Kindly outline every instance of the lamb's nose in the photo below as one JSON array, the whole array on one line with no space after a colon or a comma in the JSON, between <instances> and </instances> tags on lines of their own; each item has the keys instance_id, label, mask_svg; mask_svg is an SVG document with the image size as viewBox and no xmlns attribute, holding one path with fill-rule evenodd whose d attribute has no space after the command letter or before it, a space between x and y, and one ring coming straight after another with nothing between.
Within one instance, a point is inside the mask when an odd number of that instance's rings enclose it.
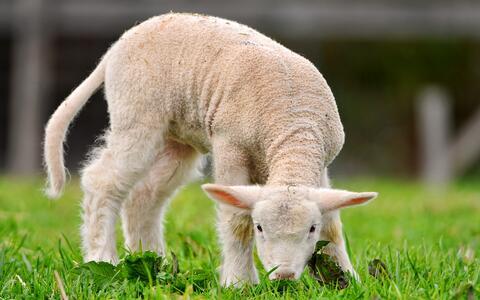
<instances>
[{"instance_id":1,"label":"lamb's nose","mask_svg":"<svg viewBox=\"0 0 480 300\"><path fill-rule=\"evenodd\" d=\"M295 274L294 272L286 271L282 271L284 272L279 272L274 275L274 279L277 280L286 279L293 280L295 278Z\"/></svg>"}]
</instances>

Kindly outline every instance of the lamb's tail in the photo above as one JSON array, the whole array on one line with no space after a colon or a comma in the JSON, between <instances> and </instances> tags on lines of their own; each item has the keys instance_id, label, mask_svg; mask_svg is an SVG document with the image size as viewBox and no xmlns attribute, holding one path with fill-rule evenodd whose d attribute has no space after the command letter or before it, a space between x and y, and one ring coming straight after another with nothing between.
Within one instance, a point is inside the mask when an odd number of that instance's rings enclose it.
<instances>
[{"instance_id":1,"label":"lamb's tail","mask_svg":"<svg viewBox=\"0 0 480 300\"><path fill-rule=\"evenodd\" d=\"M65 139L69 125L77 114L86 103L87 101L100 86L104 82L106 58L103 58L96 68L65 100L55 111L48 122L45 130L44 151L44 161L48 176L46 192L47 196L51 198L57 198L61 196L66 179L66 171L64 166L63 151L63 143Z\"/></svg>"}]
</instances>

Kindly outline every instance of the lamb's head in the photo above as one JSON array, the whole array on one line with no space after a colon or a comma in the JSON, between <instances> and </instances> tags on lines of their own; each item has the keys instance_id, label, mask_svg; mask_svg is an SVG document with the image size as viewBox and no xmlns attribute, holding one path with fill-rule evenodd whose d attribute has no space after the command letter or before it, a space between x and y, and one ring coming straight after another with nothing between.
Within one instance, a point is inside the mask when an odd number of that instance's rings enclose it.
<instances>
[{"instance_id":1,"label":"lamb's head","mask_svg":"<svg viewBox=\"0 0 480 300\"><path fill-rule=\"evenodd\" d=\"M303 187L299 186L225 186L214 184L206 184L202 186L208 196L224 205L228 205L241 209L246 213L250 214L252 222L249 231L253 227L258 255L266 271L275 270L269 275L270 279L298 279L303 271L306 264L314 250L316 242L321 238L320 233L322 226L322 214L350 206L364 204L375 198L377 194L373 192L357 193L341 190Z\"/></svg>"}]
</instances>

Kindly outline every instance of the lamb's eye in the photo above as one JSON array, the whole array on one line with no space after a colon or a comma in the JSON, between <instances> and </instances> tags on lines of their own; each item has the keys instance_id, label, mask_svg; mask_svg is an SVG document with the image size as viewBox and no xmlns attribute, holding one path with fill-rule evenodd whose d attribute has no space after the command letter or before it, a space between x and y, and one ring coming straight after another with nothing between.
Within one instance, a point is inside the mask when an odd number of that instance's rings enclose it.
<instances>
[{"instance_id":1,"label":"lamb's eye","mask_svg":"<svg viewBox=\"0 0 480 300\"><path fill-rule=\"evenodd\" d=\"M312 225L310 228L309 232L311 233L315 232L316 228L315 225Z\"/></svg>"},{"instance_id":2,"label":"lamb's eye","mask_svg":"<svg viewBox=\"0 0 480 300\"><path fill-rule=\"evenodd\" d=\"M259 225L256 226L256 227L259 232L263 232L263 230L261 226Z\"/></svg>"}]
</instances>

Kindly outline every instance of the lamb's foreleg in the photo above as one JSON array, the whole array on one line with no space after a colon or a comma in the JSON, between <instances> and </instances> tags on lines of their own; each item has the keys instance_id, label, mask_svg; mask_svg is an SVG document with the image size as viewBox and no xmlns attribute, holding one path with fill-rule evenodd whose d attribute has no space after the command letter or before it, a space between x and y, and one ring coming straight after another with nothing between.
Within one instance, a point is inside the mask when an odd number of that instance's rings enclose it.
<instances>
[{"instance_id":1,"label":"lamb's foreleg","mask_svg":"<svg viewBox=\"0 0 480 300\"><path fill-rule=\"evenodd\" d=\"M325 253L333 257L337 262L344 272L349 272L355 279L359 280L359 277L352 265L347 251L342 229L342 224L340 216L340 211L336 210L325 214L322 217L323 224L321 232L321 239L331 241L325 248ZM330 188L331 186L327 169L324 170L321 187Z\"/></svg>"},{"instance_id":2,"label":"lamb's foreleg","mask_svg":"<svg viewBox=\"0 0 480 300\"><path fill-rule=\"evenodd\" d=\"M322 216L323 225L321 232L321 239L327 240L331 242L325 247L324 252L334 258L342 269L343 271L348 272L356 279L359 280L359 278L351 263L350 259L346 250L346 244L343 236L341 219L340 218L340 211L332 211Z\"/></svg>"},{"instance_id":3,"label":"lamb's foreleg","mask_svg":"<svg viewBox=\"0 0 480 300\"><path fill-rule=\"evenodd\" d=\"M253 256L253 224L249 212L227 205L219 204L218 209L218 213L217 228L220 241L222 245L222 254L223 258L220 277L221 283L226 286L234 285L236 286L245 283L258 283L258 278L257 271L254 265ZM230 185L246 185L250 184L248 172L248 164L246 156L242 151L229 143L222 140L215 140L213 150L214 164L215 182L219 184Z\"/></svg>"}]
</instances>

